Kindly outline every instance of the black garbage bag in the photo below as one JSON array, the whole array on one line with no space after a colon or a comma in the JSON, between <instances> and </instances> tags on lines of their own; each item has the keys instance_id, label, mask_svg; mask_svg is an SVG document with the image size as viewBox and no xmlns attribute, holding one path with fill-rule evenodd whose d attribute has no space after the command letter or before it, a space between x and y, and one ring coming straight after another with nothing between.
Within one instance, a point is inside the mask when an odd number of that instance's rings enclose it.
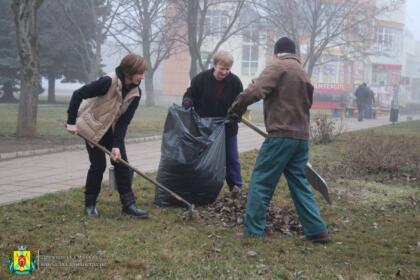
<instances>
[{"instance_id":1,"label":"black garbage bag","mask_svg":"<svg viewBox=\"0 0 420 280\"><path fill-rule=\"evenodd\" d=\"M225 118L200 118L192 108L186 109L180 106L173 104L169 109L164 128L161 147L161 157L156 180L191 203L198 205L204 205L212 203L215 201L224 183L226 168L225 135ZM155 195L155 203L159 206L185 206L166 192L156 186Z\"/></svg>"}]
</instances>

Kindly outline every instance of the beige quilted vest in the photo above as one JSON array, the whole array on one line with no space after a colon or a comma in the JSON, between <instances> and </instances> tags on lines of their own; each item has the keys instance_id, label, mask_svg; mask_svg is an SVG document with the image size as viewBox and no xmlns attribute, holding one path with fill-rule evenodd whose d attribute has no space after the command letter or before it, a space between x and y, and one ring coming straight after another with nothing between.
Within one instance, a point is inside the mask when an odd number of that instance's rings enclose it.
<instances>
[{"instance_id":1,"label":"beige quilted vest","mask_svg":"<svg viewBox=\"0 0 420 280\"><path fill-rule=\"evenodd\" d=\"M126 111L131 102L136 96L140 96L138 87L133 88L126 96L123 101L122 94L122 82L117 77L115 73L106 75L112 78L112 82L110 87L105 95L83 100L78 112L76 123L78 133L93 142L97 144L110 127L114 125L122 114Z\"/></svg>"}]
</instances>

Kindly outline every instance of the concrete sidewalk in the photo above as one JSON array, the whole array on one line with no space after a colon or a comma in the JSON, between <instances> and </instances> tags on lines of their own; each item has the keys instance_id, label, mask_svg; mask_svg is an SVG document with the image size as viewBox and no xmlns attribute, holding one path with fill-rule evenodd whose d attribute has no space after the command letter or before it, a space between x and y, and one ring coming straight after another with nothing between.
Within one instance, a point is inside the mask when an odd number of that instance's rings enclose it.
<instances>
[{"instance_id":1,"label":"concrete sidewalk","mask_svg":"<svg viewBox=\"0 0 420 280\"><path fill-rule=\"evenodd\" d=\"M23 200L32 198L53 192L67 190L71 188L84 186L85 178L89 165L87 152L84 150L75 150L36 156L0 161L0 205L10 204ZM127 151L130 163L140 170L145 172L157 170L160 158L160 152L161 140L147 142L127 144ZM259 148L263 140L261 136L243 125L240 126L239 133L239 150L241 153ZM343 123L345 131L364 129L389 124L389 116L383 116L376 119L359 122L355 119L345 119ZM107 171L103 179L108 179ZM419 119L420 116L414 116L413 119ZM400 117L403 122L407 117Z\"/></svg>"}]
</instances>

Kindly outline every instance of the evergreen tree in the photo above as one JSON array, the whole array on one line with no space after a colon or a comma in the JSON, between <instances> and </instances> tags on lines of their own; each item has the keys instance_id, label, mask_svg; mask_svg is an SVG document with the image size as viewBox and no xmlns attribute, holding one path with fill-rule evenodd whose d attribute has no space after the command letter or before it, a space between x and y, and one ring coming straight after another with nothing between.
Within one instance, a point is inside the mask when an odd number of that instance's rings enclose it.
<instances>
[{"instance_id":1,"label":"evergreen tree","mask_svg":"<svg viewBox=\"0 0 420 280\"><path fill-rule=\"evenodd\" d=\"M8 102L17 101L14 97L13 92L16 91L16 87L18 83L19 75L19 60L16 42L15 29L13 15L11 8L11 2L2 0L4 1L0 1L0 86L2 89L2 94L0 100Z\"/></svg>"}]
</instances>

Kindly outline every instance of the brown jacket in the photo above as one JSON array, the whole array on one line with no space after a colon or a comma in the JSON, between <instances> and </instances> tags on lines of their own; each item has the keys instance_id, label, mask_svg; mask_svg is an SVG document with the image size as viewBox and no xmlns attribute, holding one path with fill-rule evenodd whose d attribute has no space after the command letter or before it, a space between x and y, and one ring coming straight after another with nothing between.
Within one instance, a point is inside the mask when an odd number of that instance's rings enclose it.
<instances>
[{"instance_id":1,"label":"brown jacket","mask_svg":"<svg viewBox=\"0 0 420 280\"><path fill-rule=\"evenodd\" d=\"M123 100L122 94L122 82L117 77L115 73L107 75L113 80L110 87L105 95L91 98L83 101L78 111L78 116L76 121L77 131L86 138L96 143L101 139L111 126L115 124L119 118L127 109L134 97L139 96L139 92L138 87L133 88Z\"/></svg>"},{"instance_id":2,"label":"brown jacket","mask_svg":"<svg viewBox=\"0 0 420 280\"><path fill-rule=\"evenodd\" d=\"M282 137L298 139L309 139L309 127L310 115L309 111L311 107L313 98L313 87L298 58L291 54L278 54L272 63L265 68L258 78L254 80L242 94L238 98L238 102L243 102L247 105L254 103L260 99L264 99L264 116L265 124L269 137Z\"/></svg>"}]
</instances>

